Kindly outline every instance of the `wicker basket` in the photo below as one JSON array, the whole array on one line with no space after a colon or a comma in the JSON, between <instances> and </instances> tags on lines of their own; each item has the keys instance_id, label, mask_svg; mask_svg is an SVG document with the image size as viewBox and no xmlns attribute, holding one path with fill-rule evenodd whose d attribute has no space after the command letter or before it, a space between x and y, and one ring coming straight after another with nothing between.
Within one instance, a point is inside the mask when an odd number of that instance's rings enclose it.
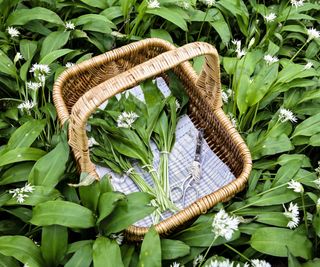
<instances>
[{"instance_id":1,"label":"wicker basket","mask_svg":"<svg viewBox=\"0 0 320 267\"><path fill-rule=\"evenodd\" d=\"M155 227L159 234L166 235L202 214L219 202L229 199L244 188L252 166L250 154L244 142L223 111L221 98L219 60L216 49L209 44L200 42L193 43L177 48L165 41L158 39L152 38L130 44L98 56L67 69L56 81L53 90L54 103L57 109L59 119L62 125L69 120L69 143L72 149L80 171L88 173L99 179L95 169L95 165L90 161L88 145L88 139L86 133L86 123L90 115L107 99L136 85L148 78L159 76L166 76L165 71L172 70L181 80L189 96L189 108L188 114L196 127L205 129L204 135L207 142L215 154L230 168L236 179L227 185L214 192L199 199L184 209L159 223ZM125 231L130 240L141 240L149 228L131 226ZM195 72L188 60L205 54L205 62L199 77Z\"/></svg>"}]
</instances>

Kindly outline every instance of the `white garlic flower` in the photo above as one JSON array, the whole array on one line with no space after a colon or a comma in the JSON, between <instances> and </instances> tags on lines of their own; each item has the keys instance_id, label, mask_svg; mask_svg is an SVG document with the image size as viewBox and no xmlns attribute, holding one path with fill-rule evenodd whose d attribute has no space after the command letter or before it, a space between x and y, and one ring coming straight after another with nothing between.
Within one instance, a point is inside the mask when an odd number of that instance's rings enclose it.
<instances>
[{"instance_id":1,"label":"white garlic flower","mask_svg":"<svg viewBox=\"0 0 320 267\"><path fill-rule=\"evenodd\" d=\"M315 183L315 184L319 190L320 188L320 177L318 178L312 182Z\"/></svg>"},{"instance_id":2,"label":"white garlic flower","mask_svg":"<svg viewBox=\"0 0 320 267\"><path fill-rule=\"evenodd\" d=\"M120 234L111 234L110 237L112 239L114 239L119 246L122 245L123 241L124 241L124 237L123 233L118 233Z\"/></svg>"},{"instance_id":3,"label":"white garlic flower","mask_svg":"<svg viewBox=\"0 0 320 267\"><path fill-rule=\"evenodd\" d=\"M41 83L37 82L34 82L30 81L26 83L27 89L29 89L33 91L36 91L42 86Z\"/></svg>"},{"instance_id":4,"label":"white garlic flower","mask_svg":"<svg viewBox=\"0 0 320 267\"><path fill-rule=\"evenodd\" d=\"M299 209L296 203L292 204L294 203L290 202L288 210L287 210L285 206L283 205L285 212L283 213L285 217L286 217L290 220L287 225L290 229L292 229L296 228L299 224L300 219L299 218Z\"/></svg>"},{"instance_id":5,"label":"white garlic flower","mask_svg":"<svg viewBox=\"0 0 320 267\"><path fill-rule=\"evenodd\" d=\"M67 62L65 66L67 68L69 68L75 65L75 64L71 62Z\"/></svg>"},{"instance_id":6,"label":"white garlic flower","mask_svg":"<svg viewBox=\"0 0 320 267\"><path fill-rule=\"evenodd\" d=\"M12 38L17 37L21 34L20 33L19 30L13 27L8 27L7 30L8 33Z\"/></svg>"},{"instance_id":7,"label":"white garlic flower","mask_svg":"<svg viewBox=\"0 0 320 267\"><path fill-rule=\"evenodd\" d=\"M18 109L23 110L29 111L30 110L37 105L36 104L36 103L32 101L28 100L27 100L23 102L17 106Z\"/></svg>"},{"instance_id":8,"label":"white garlic flower","mask_svg":"<svg viewBox=\"0 0 320 267\"><path fill-rule=\"evenodd\" d=\"M234 265L234 263L228 259L226 259L222 261L214 260L212 260L208 263L206 263L205 267L240 267L240 264Z\"/></svg>"},{"instance_id":9,"label":"white garlic flower","mask_svg":"<svg viewBox=\"0 0 320 267\"><path fill-rule=\"evenodd\" d=\"M50 69L48 65L44 64L40 64L36 63L34 64L33 64L30 70L30 72L32 72L36 74L36 75L43 74L43 75L48 74L50 73Z\"/></svg>"},{"instance_id":10,"label":"white garlic flower","mask_svg":"<svg viewBox=\"0 0 320 267\"><path fill-rule=\"evenodd\" d=\"M19 52L17 52L14 58L14 63L18 62L19 60L23 59L23 57L21 53Z\"/></svg>"},{"instance_id":11,"label":"white garlic flower","mask_svg":"<svg viewBox=\"0 0 320 267\"><path fill-rule=\"evenodd\" d=\"M65 29L68 30L74 30L75 28L75 24L71 22L66 22L65 25Z\"/></svg>"},{"instance_id":12,"label":"white garlic flower","mask_svg":"<svg viewBox=\"0 0 320 267\"><path fill-rule=\"evenodd\" d=\"M269 15L265 16L264 15L265 20L269 23L269 22L273 22L277 17L275 13L270 13Z\"/></svg>"},{"instance_id":13,"label":"white garlic flower","mask_svg":"<svg viewBox=\"0 0 320 267\"><path fill-rule=\"evenodd\" d=\"M238 230L238 226L240 222L238 218L235 216L229 216L222 208L215 216L212 223L212 231L216 237L220 236L226 239L226 240L230 240L232 237L233 233L237 230Z\"/></svg>"},{"instance_id":14,"label":"white garlic flower","mask_svg":"<svg viewBox=\"0 0 320 267\"><path fill-rule=\"evenodd\" d=\"M264 59L268 65L270 65L274 63L279 61L279 59L275 56L273 57L272 55L268 54L269 55L266 55L265 54Z\"/></svg>"},{"instance_id":15,"label":"white garlic flower","mask_svg":"<svg viewBox=\"0 0 320 267\"><path fill-rule=\"evenodd\" d=\"M195 267L201 264L204 260L204 256L201 254L199 254L195 259L194 257L193 263L193 267Z\"/></svg>"},{"instance_id":16,"label":"white garlic flower","mask_svg":"<svg viewBox=\"0 0 320 267\"><path fill-rule=\"evenodd\" d=\"M308 42L314 39L316 39L320 37L320 31L318 31L314 28L309 28L311 29L307 29L308 38L307 41Z\"/></svg>"},{"instance_id":17,"label":"white garlic flower","mask_svg":"<svg viewBox=\"0 0 320 267\"><path fill-rule=\"evenodd\" d=\"M293 6L297 8L303 6L304 4L304 0L290 0L290 1L292 5Z\"/></svg>"},{"instance_id":18,"label":"white garlic flower","mask_svg":"<svg viewBox=\"0 0 320 267\"><path fill-rule=\"evenodd\" d=\"M294 123L297 122L297 119L292 112L292 111L289 110L284 108L280 108L279 113L278 120L283 123L284 122L289 121Z\"/></svg>"},{"instance_id":19,"label":"white garlic flower","mask_svg":"<svg viewBox=\"0 0 320 267\"><path fill-rule=\"evenodd\" d=\"M88 144L89 148L95 146L93 145L98 145L98 142L93 138L95 137L90 137L88 140Z\"/></svg>"},{"instance_id":20,"label":"white garlic flower","mask_svg":"<svg viewBox=\"0 0 320 267\"><path fill-rule=\"evenodd\" d=\"M34 186L28 183L26 183L24 187L13 189L12 189L8 191L11 195L12 193L12 198L15 198L18 203L20 204L24 203L25 199L29 197L29 195L25 193L32 193L34 190Z\"/></svg>"},{"instance_id":21,"label":"white garlic flower","mask_svg":"<svg viewBox=\"0 0 320 267\"><path fill-rule=\"evenodd\" d=\"M251 261L252 267L272 267L270 266L272 265L264 260L254 259L252 260Z\"/></svg>"},{"instance_id":22,"label":"white garlic flower","mask_svg":"<svg viewBox=\"0 0 320 267\"><path fill-rule=\"evenodd\" d=\"M148 3L148 8L151 9L160 8L160 4L159 1L155 0L149 0Z\"/></svg>"},{"instance_id":23,"label":"white garlic flower","mask_svg":"<svg viewBox=\"0 0 320 267\"><path fill-rule=\"evenodd\" d=\"M303 193L304 191L304 189L301 183L296 181L292 179L289 183L288 181L288 187L286 188L291 189L295 192L298 193Z\"/></svg>"},{"instance_id":24,"label":"white garlic flower","mask_svg":"<svg viewBox=\"0 0 320 267\"><path fill-rule=\"evenodd\" d=\"M181 263L176 262L173 262L170 266L171 267L181 267L183 266L179 264Z\"/></svg>"},{"instance_id":25,"label":"white garlic flower","mask_svg":"<svg viewBox=\"0 0 320 267\"><path fill-rule=\"evenodd\" d=\"M190 3L187 1L180 1L176 4L179 6L183 8L184 9L188 10L190 7Z\"/></svg>"},{"instance_id":26,"label":"white garlic flower","mask_svg":"<svg viewBox=\"0 0 320 267\"><path fill-rule=\"evenodd\" d=\"M216 1L214 0L200 0L201 2L209 7L213 6L214 4L215 6Z\"/></svg>"},{"instance_id":27,"label":"white garlic flower","mask_svg":"<svg viewBox=\"0 0 320 267\"><path fill-rule=\"evenodd\" d=\"M313 63L312 62L308 62L304 67L304 68L302 69L307 70L313 67Z\"/></svg>"},{"instance_id":28,"label":"white garlic flower","mask_svg":"<svg viewBox=\"0 0 320 267\"><path fill-rule=\"evenodd\" d=\"M232 42L235 46L236 44L236 50L235 50L237 54L237 58L239 58L239 59L246 54L245 50L241 49L241 41L239 40L232 40Z\"/></svg>"},{"instance_id":29,"label":"white garlic flower","mask_svg":"<svg viewBox=\"0 0 320 267\"><path fill-rule=\"evenodd\" d=\"M118 116L117 121L117 126L121 128L131 128L132 126L132 125L139 116L134 112L123 112Z\"/></svg>"}]
</instances>

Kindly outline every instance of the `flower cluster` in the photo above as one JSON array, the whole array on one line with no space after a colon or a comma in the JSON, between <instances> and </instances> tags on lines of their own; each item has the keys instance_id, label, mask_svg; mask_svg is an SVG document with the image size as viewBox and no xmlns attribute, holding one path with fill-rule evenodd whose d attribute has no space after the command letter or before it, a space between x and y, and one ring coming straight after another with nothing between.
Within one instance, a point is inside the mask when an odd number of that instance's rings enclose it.
<instances>
[{"instance_id":1,"label":"flower cluster","mask_svg":"<svg viewBox=\"0 0 320 267\"><path fill-rule=\"evenodd\" d=\"M35 63L30 70L30 72L32 72L36 74L37 73L45 74L49 74L50 73L50 69L48 65Z\"/></svg>"},{"instance_id":2,"label":"flower cluster","mask_svg":"<svg viewBox=\"0 0 320 267\"><path fill-rule=\"evenodd\" d=\"M14 63L18 62L19 60L23 59L23 57L21 53L19 52L17 52L14 58Z\"/></svg>"},{"instance_id":3,"label":"flower cluster","mask_svg":"<svg viewBox=\"0 0 320 267\"><path fill-rule=\"evenodd\" d=\"M115 240L118 245L122 245L124 239L124 235L121 233L117 234L111 234L110 237L111 239Z\"/></svg>"},{"instance_id":4,"label":"flower cluster","mask_svg":"<svg viewBox=\"0 0 320 267\"><path fill-rule=\"evenodd\" d=\"M269 54L267 55L266 56L265 54L264 59L268 65L270 65L279 61L279 59L275 56L273 56Z\"/></svg>"},{"instance_id":5,"label":"flower cluster","mask_svg":"<svg viewBox=\"0 0 320 267\"><path fill-rule=\"evenodd\" d=\"M33 82L31 81L26 83L27 89L29 89L33 91L37 91L41 86L41 83L37 82Z\"/></svg>"},{"instance_id":6,"label":"flower cluster","mask_svg":"<svg viewBox=\"0 0 320 267\"><path fill-rule=\"evenodd\" d=\"M214 1L216 0L200 0L201 2L209 7L213 6L216 2Z\"/></svg>"},{"instance_id":7,"label":"flower cluster","mask_svg":"<svg viewBox=\"0 0 320 267\"><path fill-rule=\"evenodd\" d=\"M75 64L71 62L67 62L65 66L67 67L65 68L69 68L75 65Z\"/></svg>"},{"instance_id":8,"label":"flower cluster","mask_svg":"<svg viewBox=\"0 0 320 267\"><path fill-rule=\"evenodd\" d=\"M229 99L233 94L233 92L230 88L225 91L222 91L221 96L224 103L228 103Z\"/></svg>"},{"instance_id":9,"label":"flower cluster","mask_svg":"<svg viewBox=\"0 0 320 267\"><path fill-rule=\"evenodd\" d=\"M273 22L277 17L275 13L270 13L269 15L265 16L264 17L267 22Z\"/></svg>"},{"instance_id":10,"label":"flower cluster","mask_svg":"<svg viewBox=\"0 0 320 267\"><path fill-rule=\"evenodd\" d=\"M28 100L27 100L23 102L17 106L17 108L23 111L24 110L28 111L34 107L35 105L36 107L36 103L32 101Z\"/></svg>"},{"instance_id":11,"label":"flower cluster","mask_svg":"<svg viewBox=\"0 0 320 267\"><path fill-rule=\"evenodd\" d=\"M188 9L190 8L190 3L187 1L180 1L176 4L181 7L182 7L182 8L187 10Z\"/></svg>"},{"instance_id":12,"label":"flower cluster","mask_svg":"<svg viewBox=\"0 0 320 267\"><path fill-rule=\"evenodd\" d=\"M215 237L220 237L218 236L225 238L226 240L230 240L231 239L234 232L234 231L238 230L238 226L240 222L238 217L234 216L231 216L226 213L225 210L221 209L215 216L213 220L212 227L212 232L214 233Z\"/></svg>"},{"instance_id":13,"label":"flower cluster","mask_svg":"<svg viewBox=\"0 0 320 267\"><path fill-rule=\"evenodd\" d=\"M285 211L284 213L285 217L286 217L290 220L287 225L290 229L296 228L299 224L299 211L298 207L296 203L294 204L291 202L290 202L288 210L287 210L285 206L283 206Z\"/></svg>"},{"instance_id":14,"label":"flower cluster","mask_svg":"<svg viewBox=\"0 0 320 267\"><path fill-rule=\"evenodd\" d=\"M272 265L264 260L255 259L251 260L251 263L252 267L272 267L270 266Z\"/></svg>"},{"instance_id":15,"label":"flower cluster","mask_svg":"<svg viewBox=\"0 0 320 267\"><path fill-rule=\"evenodd\" d=\"M204 260L204 256L201 254L199 254L195 259L194 257L193 263L193 267L195 267L199 265L201 265L201 264Z\"/></svg>"},{"instance_id":16,"label":"flower cluster","mask_svg":"<svg viewBox=\"0 0 320 267\"><path fill-rule=\"evenodd\" d=\"M159 1L155 0L149 0L148 3L148 8L151 9L160 8L160 4Z\"/></svg>"},{"instance_id":17,"label":"flower cluster","mask_svg":"<svg viewBox=\"0 0 320 267\"><path fill-rule=\"evenodd\" d=\"M291 0L292 7L293 6L297 7L296 8L300 7L304 5L304 0Z\"/></svg>"},{"instance_id":18,"label":"flower cluster","mask_svg":"<svg viewBox=\"0 0 320 267\"><path fill-rule=\"evenodd\" d=\"M94 145L98 145L98 142L92 137L91 136L88 140L88 145L89 147L93 147Z\"/></svg>"},{"instance_id":19,"label":"flower cluster","mask_svg":"<svg viewBox=\"0 0 320 267\"><path fill-rule=\"evenodd\" d=\"M75 28L75 24L71 22L66 22L65 25L65 29L68 30L74 30Z\"/></svg>"},{"instance_id":20,"label":"flower cluster","mask_svg":"<svg viewBox=\"0 0 320 267\"><path fill-rule=\"evenodd\" d=\"M8 33L12 38L17 37L21 34L20 33L19 30L13 27L8 27L7 30Z\"/></svg>"},{"instance_id":21,"label":"flower cluster","mask_svg":"<svg viewBox=\"0 0 320 267\"><path fill-rule=\"evenodd\" d=\"M283 108L282 107L279 111L279 115L278 120L283 123L284 122L289 121L293 122L297 122L297 119L290 110Z\"/></svg>"},{"instance_id":22,"label":"flower cluster","mask_svg":"<svg viewBox=\"0 0 320 267\"><path fill-rule=\"evenodd\" d=\"M292 179L289 183L288 181L288 188L293 190L294 192L299 193L303 193L304 191L304 189L301 183L296 181Z\"/></svg>"},{"instance_id":23,"label":"flower cluster","mask_svg":"<svg viewBox=\"0 0 320 267\"><path fill-rule=\"evenodd\" d=\"M320 31L315 30L317 29L311 28L309 29L307 29L308 38L307 41L308 42L314 39L316 39L320 37Z\"/></svg>"},{"instance_id":24,"label":"flower cluster","mask_svg":"<svg viewBox=\"0 0 320 267\"><path fill-rule=\"evenodd\" d=\"M34 190L34 186L33 186L28 183L26 183L24 187L20 188L12 189L8 191L11 195L12 193L12 197L16 199L17 202L21 204L22 203L26 200L24 199L29 197L29 194L26 193L32 193Z\"/></svg>"},{"instance_id":25,"label":"flower cluster","mask_svg":"<svg viewBox=\"0 0 320 267\"><path fill-rule=\"evenodd\" d=\"M132 125L139 116L136 113L132 112L123 112L118 116L117 121L117 126L121 128L131 128L132 126Z\"/></svg>"},{"instance_id":26,"label":"flower cluster","mask_svg":"<svg viewBox=\"0 0 320 267\"><path fill-rule=\"evenodd\" d=\"M246 54L246 52L242 49L241 48L241 41L239 40L233 40L232 42L235 46L236 44L236 50L235 50L237 54L237 58L240 58Z\"/></svg>"}]
</instances>

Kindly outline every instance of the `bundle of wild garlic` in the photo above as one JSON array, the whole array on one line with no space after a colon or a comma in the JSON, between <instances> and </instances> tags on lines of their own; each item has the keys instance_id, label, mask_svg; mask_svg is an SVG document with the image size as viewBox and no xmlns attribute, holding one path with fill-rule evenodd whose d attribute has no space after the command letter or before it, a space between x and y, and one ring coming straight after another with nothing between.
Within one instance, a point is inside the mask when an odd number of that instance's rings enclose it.
<instances>
[{"instance_id":1,"label":"bundle of wild garlic","mask_svg":"<svg viewBox=\"0 0 320 267\"><path fill-rule=\"evenodd\" d=\"M92 130L90 134L96 141L95 145L92 149L92 158L95 163L109 167L113 172L130 177L140 190L148 193L154 196L155 200L152 204L157 207L157 214L154 218L155 222L159 220L161 212L167 210L176 211L177 208L170 199L170 190L168 170L168 159L175 140L175 134L177 119L181 113L185 111L184 107L187 103L188 99L181 89L181 86L174 76L170 75L172 82L172 94L166 98L151 80L144 82L141 86L144 96L145 102L143 102L131 94L122 94L118 100L115 96L109 100L104 110L100 110L89 120ZM157 171L153 165L153 160L154 156L151 147L151 142L155 142L160 153L160 162ZM142 169L148 172L153 182L153 186L146 182L140 173L136 170L134 162L138 163ZM174 95L178 95L178 100Z\"/></svg>"}]
</instances>

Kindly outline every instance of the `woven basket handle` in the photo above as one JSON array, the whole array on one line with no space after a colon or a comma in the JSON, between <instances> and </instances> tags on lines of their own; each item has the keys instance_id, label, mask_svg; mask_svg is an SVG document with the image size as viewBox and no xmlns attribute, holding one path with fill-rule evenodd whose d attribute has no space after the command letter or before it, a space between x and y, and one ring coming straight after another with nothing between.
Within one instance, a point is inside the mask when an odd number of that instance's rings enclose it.
<instances>
[{"instance_id":1,"label":"woven basket handle","mask_svg":"<svg viewBox=\"0 0 320 267\"><path fill-rule=\"evenodd\" d=\"M196 42L184 46L161 54L114 77L100 84L84 94L76 103L73 107L70 118L69 131L69 143L73 150L77 161L82 172L86 172L98 179L99 178L95 171L95 165L90 161L88 145L88 139L86 133L86 123L90 115L104 102L113 96L137 85L141 82L149 78L156 76L181 64L197 56L205 55L205 62L199 77L194 72L190 72L190 82L195 83L194 86L206 99L208 103L213 109L217 109L222 106L221 97L219 59L218 54L215 48L209 44L200 42Z\"/></svg>"}]
</instances>

